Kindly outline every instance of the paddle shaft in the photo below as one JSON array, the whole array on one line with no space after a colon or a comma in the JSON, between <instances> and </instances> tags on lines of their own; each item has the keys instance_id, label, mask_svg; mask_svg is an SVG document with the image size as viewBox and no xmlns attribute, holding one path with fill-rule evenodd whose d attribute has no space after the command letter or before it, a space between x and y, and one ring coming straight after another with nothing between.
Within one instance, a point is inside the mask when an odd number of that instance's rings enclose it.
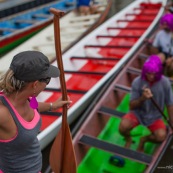
<instances>
[{"instance_id":1,"label":"paddle shaft","mask_svg":"<svg viewBox=\"0 0 173 173\"><path fill-rule=\"evenodd\" d=\"M173 131L173 127L169 120L163 112L159 106L154 99L154 98L151 97L151 100L154 105L162 115L165 119Z\"/></svg>"},{"instance_id":2,"label":"paddle shaft","mask_svg":"<svg viewBox=\"0 0 173 173\"><path fill-rule=\"evenodd\" d=\"M57 60L57 64L60 71L60 81L62 94L62 98L63 100L67 100L68 99L67 94L65 79L64 74L64 69L62 59L61 49L60 32L60 27L59 20L64 14L64 12L56 10L52 8L50 10L54 15L54 25L55 43L56 54ZM62 124L61 145L61 154L60 165L62 165L62 163L64 155L64 147L66 131L67 115L67 105L64 105L63 108ZM60 168L60 172L62 172L61 170Z\"/></svg>"}]
</instances>

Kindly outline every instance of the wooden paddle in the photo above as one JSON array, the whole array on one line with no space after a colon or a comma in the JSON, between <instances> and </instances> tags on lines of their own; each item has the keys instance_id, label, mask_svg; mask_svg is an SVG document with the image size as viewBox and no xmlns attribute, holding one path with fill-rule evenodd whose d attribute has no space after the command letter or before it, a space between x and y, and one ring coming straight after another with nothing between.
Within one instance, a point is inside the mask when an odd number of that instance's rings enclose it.
<instances>
[{"instance_id":1,"label":"wooden paddle","mask_svg":"<svg viewBox=\"0 0 173 173\"><path fill-rule=\"evenodd\" d=\"M58 133L52 146L50 153L50 157L49 159L52 170L56 173L76 173L77 166L76 164L76 160L73 146L72 141L71 133L69 127L67 120L67 105L64 105L63 108L62 121L62 125L59 132ZM66 87L64 73L61 50L60 33L60 21L59 23L60 18L65 13L63 12L52 8L51 7L50 12L54 14L54 28L55 46L56 52L57 62L60 72L60 81L62 93L62 99L64 100L68 100L67 92Z\"/></svg>"},{"instance_id":2,"label":"wooden paddle","mask_svg":"<svg viewBox=\"0 0 173 173\"><path fill-rule=\"evenodd\" d=\"M160 108L159 106L154 99L154 98L151 97L151 100L154 105L162 115L167 122L173 131L173 127L169 120Z\"/></svg>"}]
</instances>

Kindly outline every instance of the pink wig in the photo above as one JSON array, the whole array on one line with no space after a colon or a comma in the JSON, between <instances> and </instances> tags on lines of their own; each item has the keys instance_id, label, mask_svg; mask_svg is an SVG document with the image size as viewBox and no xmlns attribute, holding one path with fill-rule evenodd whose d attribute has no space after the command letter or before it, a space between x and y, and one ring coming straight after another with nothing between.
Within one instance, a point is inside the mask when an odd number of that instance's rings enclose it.
<instances>
[{"instance_id":1,"label":"pink wig","mask_svg":"<svg viewBox=\"0 0 173 173\"><path fill-rule=\"evenodd\" d=\"M172 31L173 31L173 14L168 14L170 13L166 14L165 15L161 17L160 22L161 25L166 24L167 24L168 28Z\"/></svg>"},{"instance_id":2,"label":"pink wig","mask_svg":"<svg viewBox=\"0 0 173 173\"><path fill-rule=\"evenodd\" d=\"M155 79L157 81L161 79L163 72L163 67L162 63L160 59L157 55L151 55L146 61L143 66L142 71L142 79L146 80L146 73L154 73L156 74Z\"/></svg>"}]
</instances>

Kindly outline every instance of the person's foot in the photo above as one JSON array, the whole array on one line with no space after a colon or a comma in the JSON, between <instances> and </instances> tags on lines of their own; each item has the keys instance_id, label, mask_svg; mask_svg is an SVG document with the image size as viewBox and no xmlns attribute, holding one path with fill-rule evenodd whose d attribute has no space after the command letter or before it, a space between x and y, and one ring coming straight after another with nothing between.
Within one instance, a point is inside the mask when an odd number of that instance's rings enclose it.
<instances>
[{"instance_id":1,"label":"person's foot","mask_svg":"<svg viewBox=\"0 0 173 173\"><path fill-rule=\"evenodd\" d=\"M124 147L126 148L130 148L130 146L132 142L132 138L131 137L127 137L125 138L126 142Z\"/></svg>"}]
</instances>

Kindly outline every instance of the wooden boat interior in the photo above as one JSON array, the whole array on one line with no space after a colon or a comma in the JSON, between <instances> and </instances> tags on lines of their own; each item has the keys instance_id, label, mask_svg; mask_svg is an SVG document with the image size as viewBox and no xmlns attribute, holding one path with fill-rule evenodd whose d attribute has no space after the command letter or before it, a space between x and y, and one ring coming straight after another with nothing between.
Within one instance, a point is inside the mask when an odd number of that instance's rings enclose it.
<instances>
[{"instance_id":1,"label":"wooden boat interior","mask_svg":"<svg viewBox=\"0 0 173 173\"><path fill-rule=\"evenodd\" d=\"M100 158L104 160L110 169L108 172L110 172L121 169L123 169L119 167L124 167L124 157L127 164L137 164L137 168L140 164L140 169L146 172L150 172L154 164L167 144L166 145L172 132L168 131L168 135L166 140L161 144L148 144L145 148L145 153L137 152L136 150L139 138L139 137L148 133L146 127L141 125L136 129L131 134L134 139L133 143L133 147L129 149L123 147L125 141L118 131L118 128L121 118L129 109L128 102L129 104L129 95L131 88L131 84L134 78L140 75L142 66L145 61L150 55L150 46L146 41L131 58L122 68L120 72L114 79L110 86L106 89L105 93L97 100L92 111L88 115L86 119L75 136L73 140L76 156L78 166L78 172L82 172L83 169L86 168L86 164L91 163L91 167L95 168L99 172L106 172L106 167L105 165L105 169L101 168L102 169L98 168L98 164L96 160ZM109 159L114 157L116 158L114 166L112 166ZM96 158L94 154L99 154ZM104 155L106 159L103 159ZM90 159L93 161L88 161ZM123 162L123 165L120 164Z\"/></svg>"}]
</instances>

